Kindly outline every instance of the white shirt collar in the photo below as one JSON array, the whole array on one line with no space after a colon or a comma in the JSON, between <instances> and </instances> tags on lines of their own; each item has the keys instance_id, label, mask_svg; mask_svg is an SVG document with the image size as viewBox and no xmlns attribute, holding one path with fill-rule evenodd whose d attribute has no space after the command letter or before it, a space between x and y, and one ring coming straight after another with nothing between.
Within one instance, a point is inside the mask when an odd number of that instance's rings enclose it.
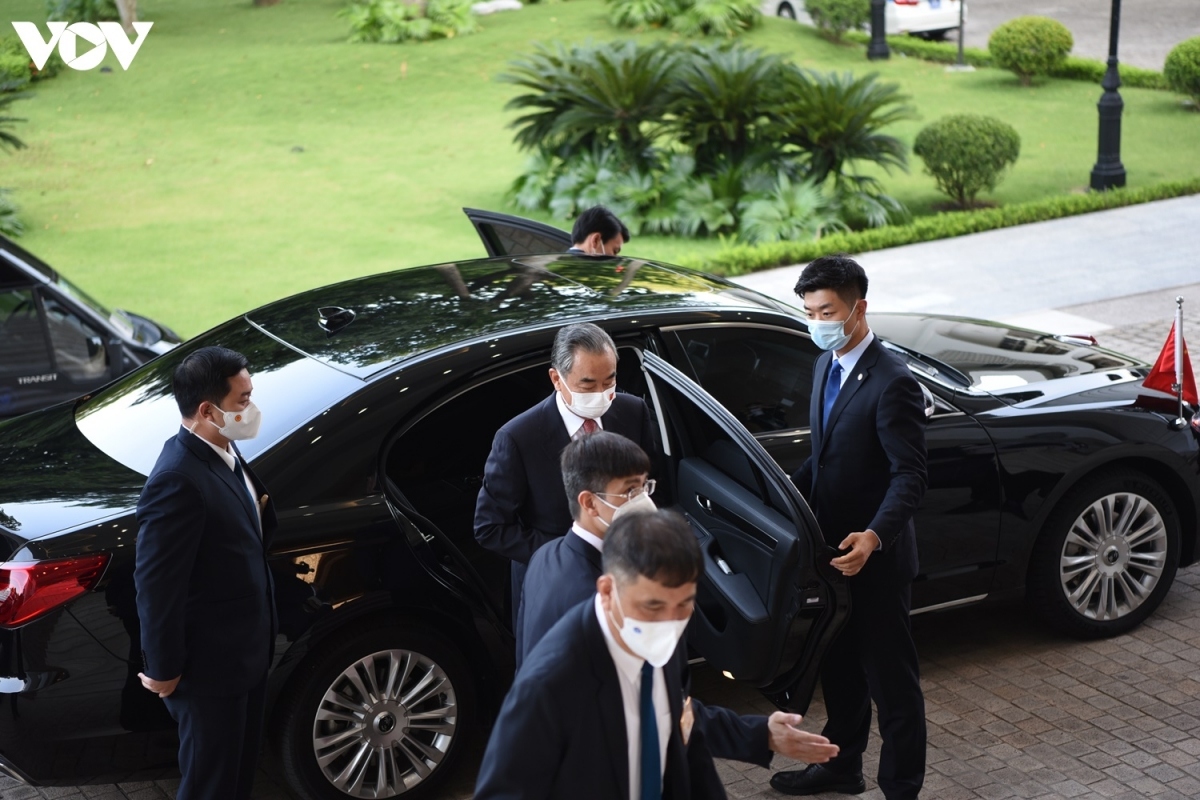
<instances>
[{"instance_id":1,"label":"white shirt collar","mask_svg":"<svg viewBox=\"0 0 1200 800\"><path fill-rule=\"evenodd\" d=\"M190 433L210 447L218 454L227 465L232 472L235 468L235 457L228 447L225 449L221 449L214 444L188 428Z\"/></svg>"},{"instance_id":2,"label":"white shirt collar","mask_svg":"<svg viewBox=\"0 0 1200 800\"><path fill-rule=\"evenodd\" d=\"M618 671L624 675L633 685L637 685L644 662L643 659L626 651L616 639L610 628L600 595L598 592L595 596L595 609L609 652Z\"/></svg>"},{"instance_id":3,"label":"white shirt collar","mask_svg":"<svg viewBox=\"0 0 1200 800\"><path fill-rule=\"evenodd\" d=\"M578 431L584 424L584 419L570 410L566 405L560 392L556 389L555 394L556 404L567 430L568 436L573 438ZM594 421L599 429L603 429L602 423L600 419L595 419Z\"/></svg>"},{"instance_id":4,"label":"white shirt collar","mask_svg":"<svg viewBox=\"0 0 1200 800\"><path fill-rule=\"evenodd\" d=\"M835 360L841 365L842 371L841 383L844 384L867 348L875 338L873 332L869 330L867 334L860 343L843 356L834 355Z\"/></svg>"},{"instance_id":5,"label":"white shirt collar","mask_svg":"<svg viewBox=\"0 0 1200 800\"><path fill-rule=\"evenodd\" d=\"M584 529L577 522L572 525L572 532L596 549L598 551L603 552L603 539Z\"/></svg>"}]
</instances>

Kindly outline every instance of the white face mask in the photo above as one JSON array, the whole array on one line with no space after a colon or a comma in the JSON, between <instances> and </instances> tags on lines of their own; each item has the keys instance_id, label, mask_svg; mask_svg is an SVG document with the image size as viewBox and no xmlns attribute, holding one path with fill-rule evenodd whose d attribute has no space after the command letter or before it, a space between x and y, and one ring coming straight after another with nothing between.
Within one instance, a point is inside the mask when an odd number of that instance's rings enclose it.
<instances>
[{"instance_id":1,"label":"white face mask","mask_svg":"<svg viewBox=\"0 0 1200 800\"><path fill-rule=\"evenodd\" d=\"M237 441L252 439L256 437L261 423L261 412L254 403L250 402L244 410L236 411L227 411L217 408L224 416L224 426L219 426L208 419L209 423L217 427L222 436L230 440Z\"/></svg>"},{"instance_id":2,"label":"white face mask","mask_svg":"<svg viewBox=\"0 0 1200 800\"><path fill-rule=\"evenodd\" d=\"M609 409L612 404L616 391L615 387L601 392L582 393L578 392L571 392L571 401L565 403L568 409L578 416L584 418L597 419L603 416Z\"/></svg>"},{"instance_id":3,"label":"white face mask","mask_svg":"<svg viewBox=\"0 0 1200 800\"><path fill-rule=\"evenodd\" d=\"M628 500L624 504L617 506L597 495L598 500L614 510L611 523L615 523L617 519L624 515L632 513L645 513L657 511L657 507L650 496L644 492ZM598 517L599 522L606 528L611 524Z\"/></svg>"},{"instance_id":4,"label":"white face mask","mask_svg":"<svg viewBox=\"0 0 1200 800\"><path fill-rule=\"evenodd\" d=\"M620 599L614 584L612 596L623 617L623 623L619 628L620 638L632 652L657 668L664 666L671 659L690 619L658 621L653 622L637 620L630 617L621 609ZM610 609L609 618L615 628L616 622Z\"/></svg>"}]
</instances>

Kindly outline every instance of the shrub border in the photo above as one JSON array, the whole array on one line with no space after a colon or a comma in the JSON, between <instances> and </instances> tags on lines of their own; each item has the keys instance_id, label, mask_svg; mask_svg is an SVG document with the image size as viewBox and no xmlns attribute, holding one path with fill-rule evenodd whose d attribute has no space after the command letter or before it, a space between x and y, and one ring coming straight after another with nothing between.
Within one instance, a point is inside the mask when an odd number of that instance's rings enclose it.
<instances>
[{"instance_id":1,"label":"shrub border","mask_svg":"<svg viewBox=\"0 0 1200 800\"><path fill-rule=\"evenodd\" d=\"M957 62L957 44L929 41L910 36L888 36L887 40L890 50L906 56L936 63L952 64ZM1064 79L1100 83L1107 69L1106 61L1070 56L1049 76ZM1162 72L1119 63L1120 80L1123 86L1168 91L1169 87ZM975 67L994 67L989 51L979 48L964 48L964 61ZM865 45L871 40L869 34L859 31L850 31L845 36L845 40Z\"/></svg>"},{"instance_id":2,"label":"shrub border","mask_svg":"<svg viewBox=\"0 0 1200 800\"><path fill-rule=\"evenodd\" d=\"M728 276L734 276L781 266L805 263L823 255L838 253L858 253L970 234L1184 196L1200 194L1200 178L1183 181L1163 183L1147 187L1055 197L997 208L967 212L943 213L919 219L909 224L833 234L814 241L787 241L756 245L736 245L723 248L713 256L684 258L680 265Z\"/></svg>"}]
</instances>

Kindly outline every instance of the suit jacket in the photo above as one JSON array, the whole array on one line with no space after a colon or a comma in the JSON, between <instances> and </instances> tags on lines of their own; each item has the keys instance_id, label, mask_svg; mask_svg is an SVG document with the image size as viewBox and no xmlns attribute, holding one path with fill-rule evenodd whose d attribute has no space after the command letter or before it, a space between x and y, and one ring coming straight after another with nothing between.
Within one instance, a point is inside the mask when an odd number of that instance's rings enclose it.
<instances>
[{"instance_id":1,"label":"suit jacket","mask_svg":"<svg viewBox=\"0 0 1200 800\"><path fill-rule=\"evenodd\" d=\"M597 580L602 573L601 552L580 537L568 531L566 535L553 540L537 550L529 564L519 608L516 627L516 664L518 671L524 659L533 648L556 623L565 616L567 611L595 594Z\"/></svg>"},{"instance_id":2,"label":"suit jacket","mask_svg":"<svg viewBox=\"0 0 1200 800\"><path fill-rule=\"evenodd\" d=\"M517 614L526 565L539 547L563 535L572 523L561 472L560 455L570 440L552 392L545 400L509 421L497 432L485 466L483 485L478 496L474 522L475 537L480 545L514 562L512 592L514 623ZM623 435L637 443L652 457L655 450L649 409L640 398L618 392L609 410L600 420L602 429Z\"/></svg>"},{"instance_id":3,"label":"suit jacket","mask_svg":"<svg viewBox=\"0 0 1200 800\"><path fill-rule=\"evenodd\" d=\"M265 676L270 663L277 624L266 552L277 521L272 503L264 507L260 533L258 513L245 485L207 443L182 427L179 434L166 442L139 498L135 577L144 671L151 679L166 680L182 675L181 685L199 695L231 696L245 693ZM268 492L243 460L243 467L260 496Z\"/></svg>"},{"instance_id":4,"label":"suit jacket","mask_svg":"<svg viewBox=\"0 0 1200 800\"><path fill-rule=\"evenodd\" d=\"M507 696L489 740L476 784L475 800L563 798L574 800L630 800L628 744L619 678L595 613L591 596L573 608L533 647ZM682 645L664 668L672 725L664 771L664 798L725 797L709 752L756 751L755 763L769 763L765 720L759 728L725 709L704 709L693 701L697 724L685 746L679 722L682 716L687 657ZM698 746L697 736L707 737L707 750ZM723 719L723 725L701 721Z\"/></svg>"},{"instance_id":5,"label":"suit jacket","mask_svg":"<svg viewBox=\"0 0 1200 800\"><path fill-rule=\"evenodd\" d=\"M882 549L867 561L872 572L884 568L901 581L911 581L918 569L915 530L912 519L922 499L926 484L926 456L924 398L918 383L901 359L886 350L877 338L872 341L846 379L831 410L827 424L823 424L823 392L833 353L824 353L815 364L810 409L812 453L792 478L809 502L828 544L834 548L850 533L871 529L880 537Z\"/></svg>"}]
</instances>

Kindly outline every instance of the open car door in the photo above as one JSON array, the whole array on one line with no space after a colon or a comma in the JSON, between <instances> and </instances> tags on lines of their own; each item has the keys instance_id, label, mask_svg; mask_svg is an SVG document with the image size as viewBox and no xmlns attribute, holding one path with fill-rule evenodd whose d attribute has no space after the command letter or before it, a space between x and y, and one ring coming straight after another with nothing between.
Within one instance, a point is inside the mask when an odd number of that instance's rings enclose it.
<instances>
[{"instance_id":1,"label":"open car door","mask_svg":"<svg viewBox=\"0 0 1200 800\"><path fill-rule=\"evenodd\" d=\"M464 208L464 212L473 224L485 247L489 256L516 256L564 252L572 246L570 234L552 226L519 217L476 209Z\"/></svg>"},{"instance_id":2,"label":"open car door","mask_svg":"<svg viewBox=\"0 0 1200 800\"><path fill-rule=\"evenodd\" d=\"M842 577L827 563L832 556L807 505L790 480L746 428L705 391L661 358L645 351L643 365L651 398L658 414L666 471L658 476L669 492L659 496L685 515L699 541L704 557L704 572L699 583L696 608L688 630L689 645L726 676L753 683L779 707L804 714L814 691L820 659L849 613L849 593Z\"/></svg>"}]
</instances>

